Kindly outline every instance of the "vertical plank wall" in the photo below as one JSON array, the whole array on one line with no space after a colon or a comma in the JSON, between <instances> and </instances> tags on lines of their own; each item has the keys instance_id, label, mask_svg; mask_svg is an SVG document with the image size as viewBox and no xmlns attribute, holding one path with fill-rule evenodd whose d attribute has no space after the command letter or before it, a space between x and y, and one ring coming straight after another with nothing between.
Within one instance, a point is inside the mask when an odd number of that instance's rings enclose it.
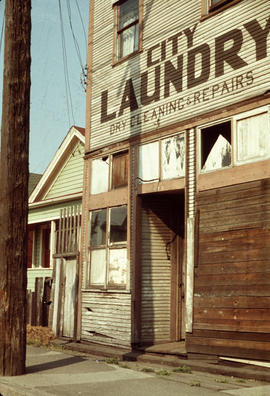
<instances>
[{"instance_id":1,"label":"vertical plank wall","mask_svg":"<svg viewBox=\"0 0 270 396\"><path fill-rule=\"evenodd\" d=\"M194 315L193 333L187 336L187 348L188 352L200 353L261 359L269 359L270 353L270 198L270 180L262 180L219 189L215 189L199 193L197 204L200 213L198 262L195 271Z\"/></svg>"}]
</instances>

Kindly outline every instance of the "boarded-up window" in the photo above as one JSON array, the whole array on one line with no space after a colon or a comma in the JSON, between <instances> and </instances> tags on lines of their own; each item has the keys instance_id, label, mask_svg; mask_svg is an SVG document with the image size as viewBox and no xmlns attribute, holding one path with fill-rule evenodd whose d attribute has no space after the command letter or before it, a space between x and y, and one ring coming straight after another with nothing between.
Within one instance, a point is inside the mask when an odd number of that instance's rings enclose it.
<instances>
[{"instance_id":1,"label":"boarded-up window","mask_svg":"<svg viewBox=\"0 0 270 396\"><path fill-rule=\"evenodd\" d=\"M183 177L185 173L185 140L184 135L172 136L174 137L167 138L161 141L161 179L169 179L174 178Z\"/></svg>"},{"instance_id":2,"label":"boarded-up window","mask_svg":"<svg viewBox=\"0 0 270 396\"><path fill-rule=\"evenodd\" d=\"M143 145L139 146L138 155L139 156L138 161L138 178L139 182L145 183L149 182L158 181L159 179L159 142L150 143Z\"/></svg>"},{"instance_id":3,"label":"boarded-up window","mask_svg":"<svg viewBox=\"0 0 270 396\"><path fill-rule=\"evenodd\" d=\"M123 285L123 287L126 283L127 273L127 250L126 248L122 248L120 249L110 249L109 252L109 271L108 282L110 286L115 285Z\"/></svg>"},{"instance_id":4,"label":"boarded-up window","mask_svg":"<svg viewBox=\"0 0 270 396\"><path fill-rule=\"evenodd\" d=\"M128 184L128 154L129 153L126 152L122 153L118 153L113 155L112 158L112 189L125 186Z\"/></svg>"},{"instance_id":5,"label":"boarded-up window","mask_svg":"<svg viewBox=\"0 0 270 396\"><path fill-rule=\"evenodd\" d=\"M108 191L109 173L109 168L108 157L104 157L103 159L98 159L92 160L91 165L90 190L91 194L97 194L102 193Z\"/></svg>"},{"instance_id":6,"label":"boarded-up window","mask_svg":"<svg viewBox=\"0 0 270 396\"><path fill-rule=\"evenodd\" d=\"M270 128L269 115L268 110L259 114L255 114L248 116L240 118L237 117L236 122L235 163L235 164L239 164L251 162L266 159L270 157Z\"/></svg>"},{"instance_id":7,"label":"boarded-up window","mask_svg":"<svg viewBox=\"0 0 270 396\"><path fill-rule=\"evenodd\" d=\"M201 171L211 171L221 169L225 167L231 166L232 162L231 135L231 122L225 122L201 129L200 143L201 145Z\"/></svg>"}]
</instances>

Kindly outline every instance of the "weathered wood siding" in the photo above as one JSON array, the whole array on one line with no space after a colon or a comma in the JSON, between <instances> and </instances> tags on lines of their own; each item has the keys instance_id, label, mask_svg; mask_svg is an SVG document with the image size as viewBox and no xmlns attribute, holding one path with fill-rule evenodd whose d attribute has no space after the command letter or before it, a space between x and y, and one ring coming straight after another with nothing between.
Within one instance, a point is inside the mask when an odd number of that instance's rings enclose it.
<instances>
[{"instance_id":1,"label":"weathered wood siding","mask_svg":"<svg viewBox=\"0 0 270 396\"><path fill-rule=\"evenodd\" d=\"M267 90L270 77L269 57L265 54L257 55L255 42L245 25L250 22L259 23L261 29L265 29L269 12L269 0L247 0L238 2L225 10L202 21L201 16L201 0L192 0L188 1L171 0L164 3L164 0L143 0L143 51L112 68L113 36L113 10L111 3L95 0L94 13L92 68L92 90L90 150L137 135L168 126L228 105L237 103L263 93ZM224 60L224 70L216 77L216 62L219 56L215 54L216 39L235 29L235 45L239 47L238 56L243 60L234 68ZM193 72L191 67L188 68L188 53L199 47L205 52L209 52L209 76L193 85L188 83ZM166 62L170 60L176 69L178 55L183 55L182 91L177 92L172 83L169 83L169 96L165 97L164 71ZM144 106L140 104L141 73L148 72L147 92L150 96L155 90L155 67L160 67L160 89L159 98ZM131 112L127 107L119 117L119 110L126 83L131 77L138 105L138 109ZM101 123L101 92L108 90L108 100L107 113L113 116L111 120ZM177 33L181 34L178 39L178 51L173 56L171 37ZM195 78L199 77L201 72L201 54L197 54L195 65ZM147 56L149 49L157 44L152 54L153 65L147 66ZM161 44L164 40L166 44L166 58L161 60ZM188 40L187 31L194 31L193 40ZM232 43L227 40L225 48L230 47ZM236 59L230 59L231 64Z\"/></svg>"},{"instance_id":2,"label":"weathered wood siding","mask_svg":"<svg viewBox=\"0 0 270 396\"><path fill-rule=\"evenodd\" d=\"M82 340L94 342L107 345L113 345L123 347L129 347L131 344L131 295L124 293L96 292L82 291L82 325L81 338Z\"/></svg>"},{"instance_id":3,"label":"weathered wood siding","mask_svg":"<svg viewBox=\"0 0 270 396\"><path fill-rule=\"evenodd\" d=\"M192 352L233 356L251 357L257 359L269 359L270 345L269 337L270 329L270 181L266 180L206 191L199 194L197 203L200 214L198 253L197 267L195 272L194 316L193 333L188 336L187 350Z\"/></svg>"},{"instance_id":4,"label":"weathered wood siding","mask_svg":"<svg viewBox=\"0 0 270 396\"><path fill-rule=\"evenodd\" d=\"M59 172L43 199L49 199L72 194L82 192L83 178L83 164L84 146L80 141L75 147L62 167Z\"/></svg>"},{"instance_id":5,"label":"weathered wood siding","mask_svg":"<svg viewBox=\"0 0 270 396\"><path fill-rule=\"evenodd\" d=\"M154 344L160 342L166 342L170 341L171 311L171 270L170 251L170 242L172 239L172 234L168 226L162 219L163 216L168 222L168 202L157 201L151 201L151 208L145 205L142 212L141 254L141 342Z\"/></svg>"},{"instance_id":6,"label":"weathered wood siding","mask_svg":"<svg viewBox=\"0 0 270 396\"><path fill-rule=\"evenodd\" d=\"M67 201L61 203L55 204L51 204L46 206L33 208L30 207L29 213L28 216L28 224L40 223L46 221L54 220L60 218L60 210L65 208L68 207L81 205L81 199L77 200Z\"/></svg>"}]
</instances>

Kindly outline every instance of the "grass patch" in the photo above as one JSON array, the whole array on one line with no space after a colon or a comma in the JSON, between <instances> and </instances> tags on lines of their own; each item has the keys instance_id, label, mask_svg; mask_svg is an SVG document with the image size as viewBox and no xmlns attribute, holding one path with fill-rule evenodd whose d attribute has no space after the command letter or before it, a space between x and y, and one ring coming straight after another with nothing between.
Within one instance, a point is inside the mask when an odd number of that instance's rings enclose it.
<instances>
[{"instance_id":1,"label":"grass patch","mask_svg":"<svg viewBox=\"0 0 270 396\"><path fill-rule=\"evenodd\" d=\"M173 369L172 371L176 373L186 373L190 374L192 373L191 368L185 365L183 366L181 366Z\"/></svg>"},{"instance_id":2,"label":"grass patch","mask_svg":"<svg viewBox=\"0 0 270 396\"><path fill-rule=\"evenodd\" d=\"M168 371L164 369L161 369L161 370L154 372L158 375L164 376L168 376L172 374Z\"/></svg>"},{"instance_id":3,"label":"grass patch","mask_svg":"<svg viewBox=\"0 0 270 396\"><path fill-rule=\"evenodd\" d=\"M107 357L106 359L105 357L105 361L107 364L111 364L118 365L119 363L119 358L115 357Z\"/></svg>"},{"instance_id":4,"label":"grass patch","mask_svg":"<svg viewBox=\"0 0 270 396\"><path fill-rule=\"evenodd\" d=\"M143 367L141 370L142 372L151 373L155 372L156 371L152 368L148 367Z\"/></svg>"},{"instance_id":5,"label":"grass patch","mask_svg":"<svg viewBox=\"0 0 270 396\"><path fill-rule=\"evenodd\" d=\"M128 364L124 363L119 363L119 365L118 363L119 367L127 369L130 369L130 366Z\"/></svg>"},{"instance_id":6,"label":"grass patch","mask_svg":"<svg viewBox=\"0 0 270 396\"><path fill-rule=\"evenodd\" d=\"M227 379L215 379L216 382L221 383L229 383L229 380Z\"/></svg>"},{"instance_id":7,"label":"grass patch","mask_svg":"<svg viewBox=\"0 0 270 396\"><path fill-rule=\"evenodd\" d=\"M236 380L236 382L241 383L245 383L246 381L247 380L241 379L240 378Z\"/></svg>"}]
</instances>

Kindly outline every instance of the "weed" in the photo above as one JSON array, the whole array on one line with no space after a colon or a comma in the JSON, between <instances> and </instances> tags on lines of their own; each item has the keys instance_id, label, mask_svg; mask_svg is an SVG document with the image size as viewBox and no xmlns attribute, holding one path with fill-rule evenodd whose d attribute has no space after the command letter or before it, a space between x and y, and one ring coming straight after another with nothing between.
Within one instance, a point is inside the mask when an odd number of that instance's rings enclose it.
<instances>
[{"instance_id":1,"label":"weed","mask_svg":"<svg viewBox=\"0 0 270 396\"><path fill-rule=\"evenodd\" d=\"M156 372L157 375L168 376L172 374L168 371L163 369L162 369L158 371L156 371Z\"/></svg>"},{"instance_id":2,"label":"weed","mask_svg":"<svg viewBox=\"0 0 270 396\"><path fill-rule=\"evenodd\" d=\"M119 363L119 366L122 368L129 369L131 368L127 365L129 364L123 363Z\"/></svg>"},{"instance_id":3,"label":"weed","mask_svg":"<svg viewBox=\"0 0 270 396\"><path fill-rule=\"evenodd\" d=\"M191 368L185 365L183 366L181 366L173 369L172 371L176 373L186 373L190 374L192 373Z\"/></svg>"},{"instance_id":4,"label":"weed","mask_svg":"<svg viewBox=\"0 0 270 396\"><path fill-rule=\"evenodd\" d=\"M107 357L106 359L105 357L105 361L107 364L111 364L118 365L119 363L119 358L111 357Z\"/></svg>"},{"instance_id":5,"label":"weed","mask_svg":"<svg viewBox=\"0 0 270 396\"><path fill-rule=\"evenodd\" d=\"M152 368L149 367L145 367L141 369L142 372L151 373L149 372L154 372L156 371Z\"/></svg>"},{"instance_id":6,"label":"weed","mask_svg":"<svg viewBox=\"0 0 270 396\"><path fill-rule=\"evenodd\" d=\"M200 382L194 382L190 384L190 386L194 386L199 387L201 386Z\"/></svg>"},{"instance_id":7,"label":"weed","mask_svg":"<svg viewBox=\"0 0 270 396\"><path fill-rule=\"evenodd\" d=\"M247 382L246 381L246 380L240 378L236 380L236 382L243 383Z\"/></svg>"},{"instance_id":8,"label":"weed","mask_svg":"<svg viewBox=\"0 0 270 396\"><path fill-rule=\"evenodd\" d=\"M229 382L228 379L215 379L216 382L221 383L228 383Z\"/></svg>"}]
</instances>

